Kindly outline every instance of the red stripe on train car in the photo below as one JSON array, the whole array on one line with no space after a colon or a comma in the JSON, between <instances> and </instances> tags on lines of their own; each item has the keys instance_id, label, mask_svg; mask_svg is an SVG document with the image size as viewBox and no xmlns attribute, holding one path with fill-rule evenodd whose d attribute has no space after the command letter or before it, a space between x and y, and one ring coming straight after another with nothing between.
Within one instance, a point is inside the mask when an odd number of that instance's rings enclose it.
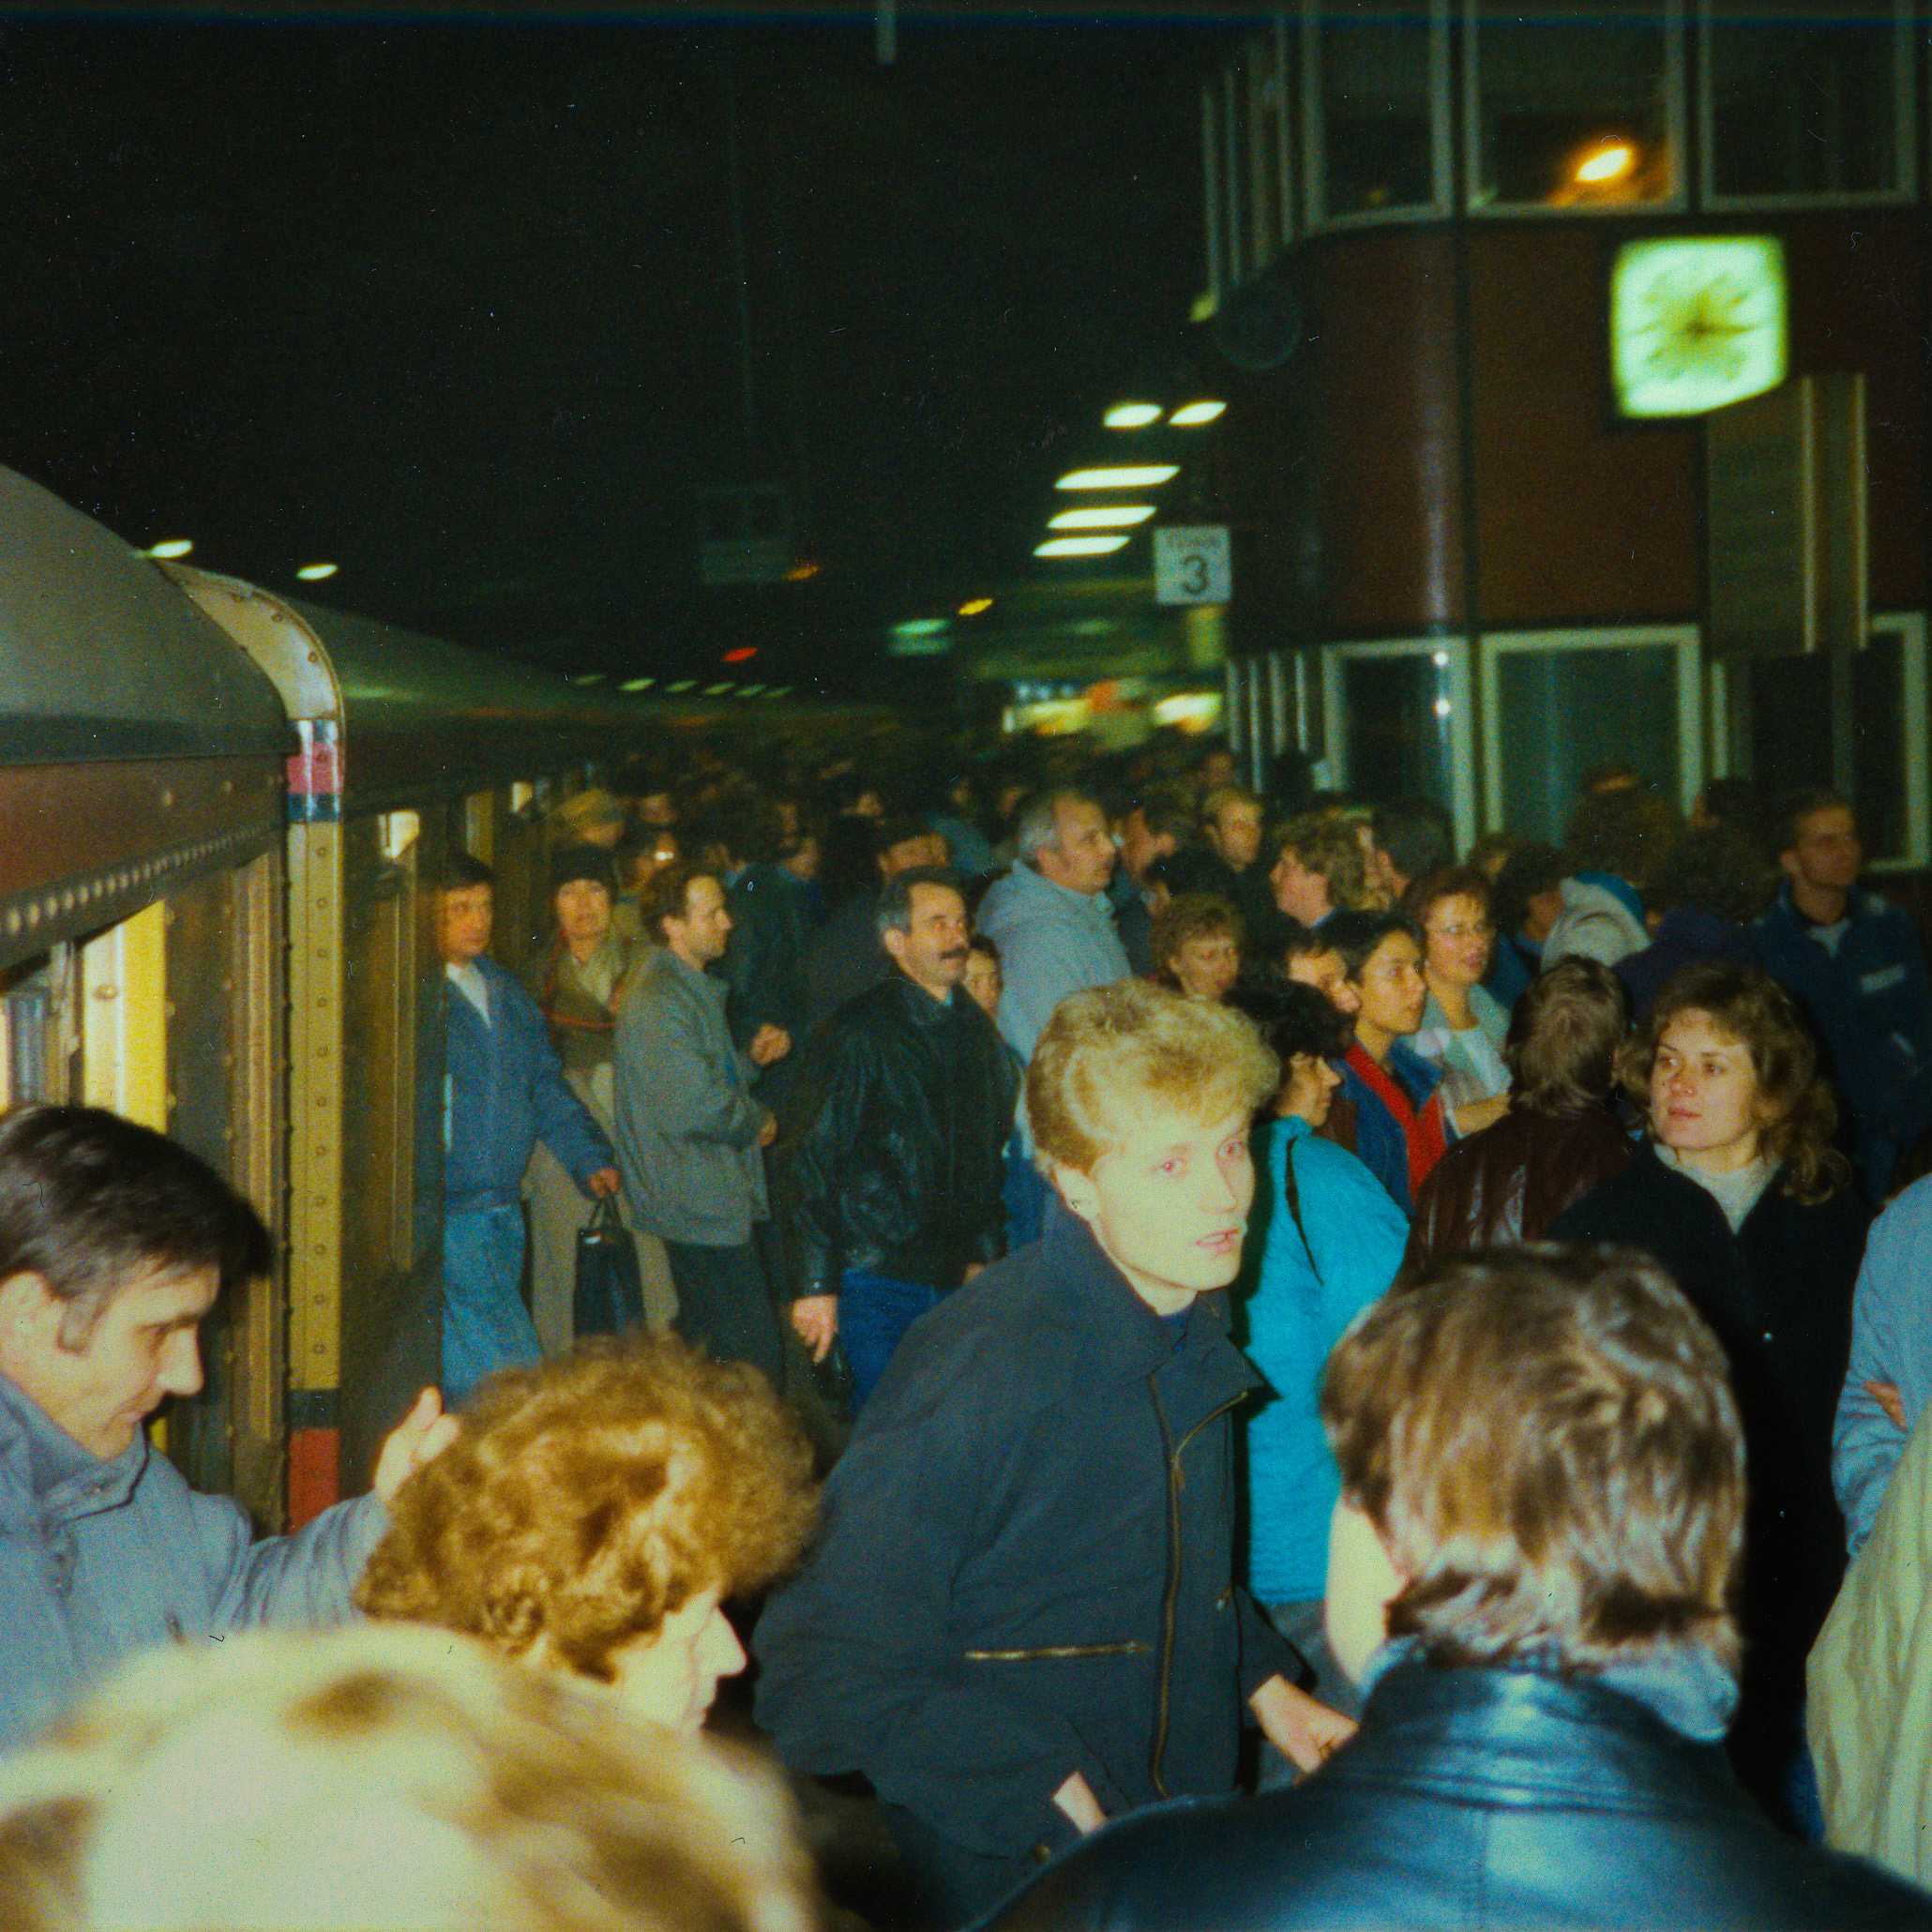
<instances>
[{"instance_id":1,"label":"red stripe on train car","mask_svg":"<svg viewBox=\"0 0 1932 1932\"><path fill-rule=\"evenodd\" d=\"M314 1427L294 1430L290 1437L288 1470L288 1496L291 1531L301 1528L340 1499L339 1463L340 1432L333 1427Z\"/></svg>"}]
</instances>

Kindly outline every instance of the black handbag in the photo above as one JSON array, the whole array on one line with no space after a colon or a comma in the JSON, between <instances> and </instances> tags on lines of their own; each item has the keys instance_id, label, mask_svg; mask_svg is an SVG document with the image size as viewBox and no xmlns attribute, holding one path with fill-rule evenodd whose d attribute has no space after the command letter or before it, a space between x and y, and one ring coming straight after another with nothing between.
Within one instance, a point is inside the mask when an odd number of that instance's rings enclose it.
<instances>
[{"instance_id":1,"label":"black handbag","mask_svg":"<svg viewBox=\"0 0 1932 1932\"><path fill-rule=\"evenodd\" d=\"M644 1314L641 1276L634 1235L623 1225L614 1197L602 1197L595 1203L589 1222L577 1235L572 1322L577 1336L616 1335L643 1323Z\"/></svg>"}]
</instances>

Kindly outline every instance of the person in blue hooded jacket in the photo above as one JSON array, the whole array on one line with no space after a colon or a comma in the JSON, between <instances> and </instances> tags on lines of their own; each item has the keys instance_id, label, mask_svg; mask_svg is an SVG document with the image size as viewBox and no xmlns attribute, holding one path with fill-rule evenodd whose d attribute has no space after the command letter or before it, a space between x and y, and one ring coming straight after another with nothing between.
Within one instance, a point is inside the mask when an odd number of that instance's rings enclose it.
<instances>
[{"instance_id":1,"label":"person in blue hooded jacket","mask_svg":"<svg viewBox=\"0 0 1932 1932\"><path fill-rule=\"evenodd\" d=\"M1338 1477L1321 1426L1317 1397L1323 1363L1351 1320L1391 1285L1402 1260L1409 1225L1381 1183L1354 1155L1319 1136L1341 1078L1332 1064L1347 1050L1350 1022L1316 989L1270 974L1243 981L1231 1001L1257 1020L1284 1072L1272 1116L1257 1127L1251 1143L1258 1181L1243 1276L1236 1286L1236 1340L1270 1384L1271 1396L1243 1417L1246 1455L1245 1577L1254 1597L1315 1668L1317 1698L1352 1713L1353 1692L1327 1657L1321 1626L1331 1516L1339 1493Z\"/></svg>"}]
</instances>

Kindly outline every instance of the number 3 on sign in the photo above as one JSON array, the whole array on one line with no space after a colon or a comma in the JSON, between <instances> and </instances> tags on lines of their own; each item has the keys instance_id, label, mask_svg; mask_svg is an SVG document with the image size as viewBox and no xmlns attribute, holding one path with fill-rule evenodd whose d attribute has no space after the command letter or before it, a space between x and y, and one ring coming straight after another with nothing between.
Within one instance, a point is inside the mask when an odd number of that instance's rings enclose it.
<instances>
[{"instance_id":1,"label":"number 3 on sign","mask_svg":"<svg viewBox=\"0 0 1932 1932\"><path fill-rule=\"evenodd\" d=\"M1231 599L1231 561L1228 526L1167 526L1155 529L1153 549L1156 603L1164 605L1224 604Z\"/></svg>"}]
</instances>

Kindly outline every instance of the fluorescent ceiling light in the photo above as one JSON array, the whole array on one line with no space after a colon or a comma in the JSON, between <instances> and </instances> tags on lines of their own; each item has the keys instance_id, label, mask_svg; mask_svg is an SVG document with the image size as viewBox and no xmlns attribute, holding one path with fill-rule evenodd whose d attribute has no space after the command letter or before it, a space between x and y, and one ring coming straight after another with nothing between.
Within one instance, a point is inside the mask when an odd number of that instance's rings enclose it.
<instances>
[{"instance_id":1,"label":"fluorescent ceiling light","mask_svg":"<svg viewBox=\"0 0 1932 1932\"><path fill-rule=\"evenodd\" d=\"M1056 557L1109 554L1124 547L1129 539L1124 535L1060 537L1049 540L1035 547L1034 554L1039 557Z\"/></svg>"},{"instance_id":2,"label":"fluorescent ceiling light","mask_svg":"<svg viewBox=\"0 0 1932 1932\"><path fill-rule=\"evenodd\" d=\"M666 687L666 690L671 693L680 693L687 692L693 688L695 681L687 679L670 684Z\"/></svg>"},{"instance_id":3,"label":"fluorescent ceiling light","mask_svg":"<svg viewBox=\"0 0 1932 1932\"><path fill-rule=\"evenodd\" d=\"M1626 143L1616 143L1598 149L1580 162L1575 170L1576 179L1580 183L1598 183L1620 178L1633 168L1636 158L1634 150Z\"/></svg>"},{"instance_id":4,"label":"fluorescent ceiling light","mask_svg":"<svg viewBox=\"0 0 1932 1932\"><path fill-rule=\"evenodd\" d=\"M969 600L958 608L958 616L974 616L981 614L991 608L994 600L989 596L980 596Z\"/></svg>"},{"instance_id":5,"label":"fluorescent ceiling light","mask_svg":"<svg viewBox=\"0 0 1932 1932\"><path fill-rule=\"evenodd\" d=\"M599 670L577 674L573 681L580 686L594 686L604 681L605 674Z\"/></svg>"},{"instance_id":6,"label":"fluorescent ceiling light","mask_svg":"<svg viewBox=\"0 0 1932 1932\"><path fill-rule=\"evenodd\" d=\"M1226 406L1224 401L1204 400L1187 404L1174 410L1169 418L1170 425L1185 427L1196 426L1215 420L1224 411Z\"/></svg>"},{"instance_id":7,"label":"fluorescent ceiling light","mask_svg":"<svg viewBox=\"0 0 1932 1932\"><path fill-rule=\"evenodd\" d=\"M634 693L642 691L648 688L655 683L655 678L648 676L631 678L621 685L620 689L626 693Z\"/></svg>"},{"instance_id":8,"label":"fluorescent ceiling light","mask_svg":"<svg viewBox=\"0 0 1932 1932\"><path fill-rule=\"evenodd\" d=\"M1049 527L1054 529L1115 529L1138 525L1155 515L1154 506L1123 505L1076 508L1060 512L1050 519Z\"/></svg>"},{"instance_id":9,"label":"fluorescent ceiling light","mask_svg":"<svg viewBox=\"0 0 1932 1932\"><path fill-rule=\"evenodd\" d=\"M1118 405L1107 412L1103 418L1104 425L1111 429L1130 429L1142 427L1158 419L1163 412L1157 404L1131 402Z\"/></svg>"},{"instance_id":10,"label":"fluorescent ceiling light","mask_svg":"<svg viewBox=\"0 0 1932 1932\"><path fill-rule=\"evenodd\" d=\"M1090 468L1072 472L1058 479L1054 487L1063 491L1099 489L1142 489L1163 484L1178 474L1178 465L1123 465Z\"/></svg>"},{"instance_id":11,"label":"fluorescent ceiling light","mask_svg":"<svg viewBox=\"0 0 1932 1932\"><path fill-rule=\"evenodd\" d=\"M726 683L711 685L705 688L703 695L710 697L716 697L728 694L733 689L732 685Z\"/></svg>"},{"instance_id":12,"label":"fluorescent ceiling light","mask_svg":"<svg viewBox=\"0 0 1932 1932\"><path fill-rule=\"evenodd\" d=\"M295 573L299 580L311 581L325 580L336 574L339 566L332 563L320 563L301 566Z\"/></svg>"},{"instance_id":13,"label":"fluorescent ceiling light","mask_svg":"<svg viewBox=\"0 0 1932 1932\"><path fill-rule=\"evenodd\" d=\"M175 559L189 555L194 547L190 539L174 539L158 543L150 547L147 553L153 557L164 559Z\"/></svg>"},{"instance_id":14,"label":"fluorescent ceiling light","mask_svg":"<svg viewBox=\"0 0 1932 1932\"><path fill-rule=\"evenodd\" d=\"M893 637L903 639L916 639L939 635L947 630L950 621L941 617L902 622L890 626Z\"/></svg>"}]
</instances>

